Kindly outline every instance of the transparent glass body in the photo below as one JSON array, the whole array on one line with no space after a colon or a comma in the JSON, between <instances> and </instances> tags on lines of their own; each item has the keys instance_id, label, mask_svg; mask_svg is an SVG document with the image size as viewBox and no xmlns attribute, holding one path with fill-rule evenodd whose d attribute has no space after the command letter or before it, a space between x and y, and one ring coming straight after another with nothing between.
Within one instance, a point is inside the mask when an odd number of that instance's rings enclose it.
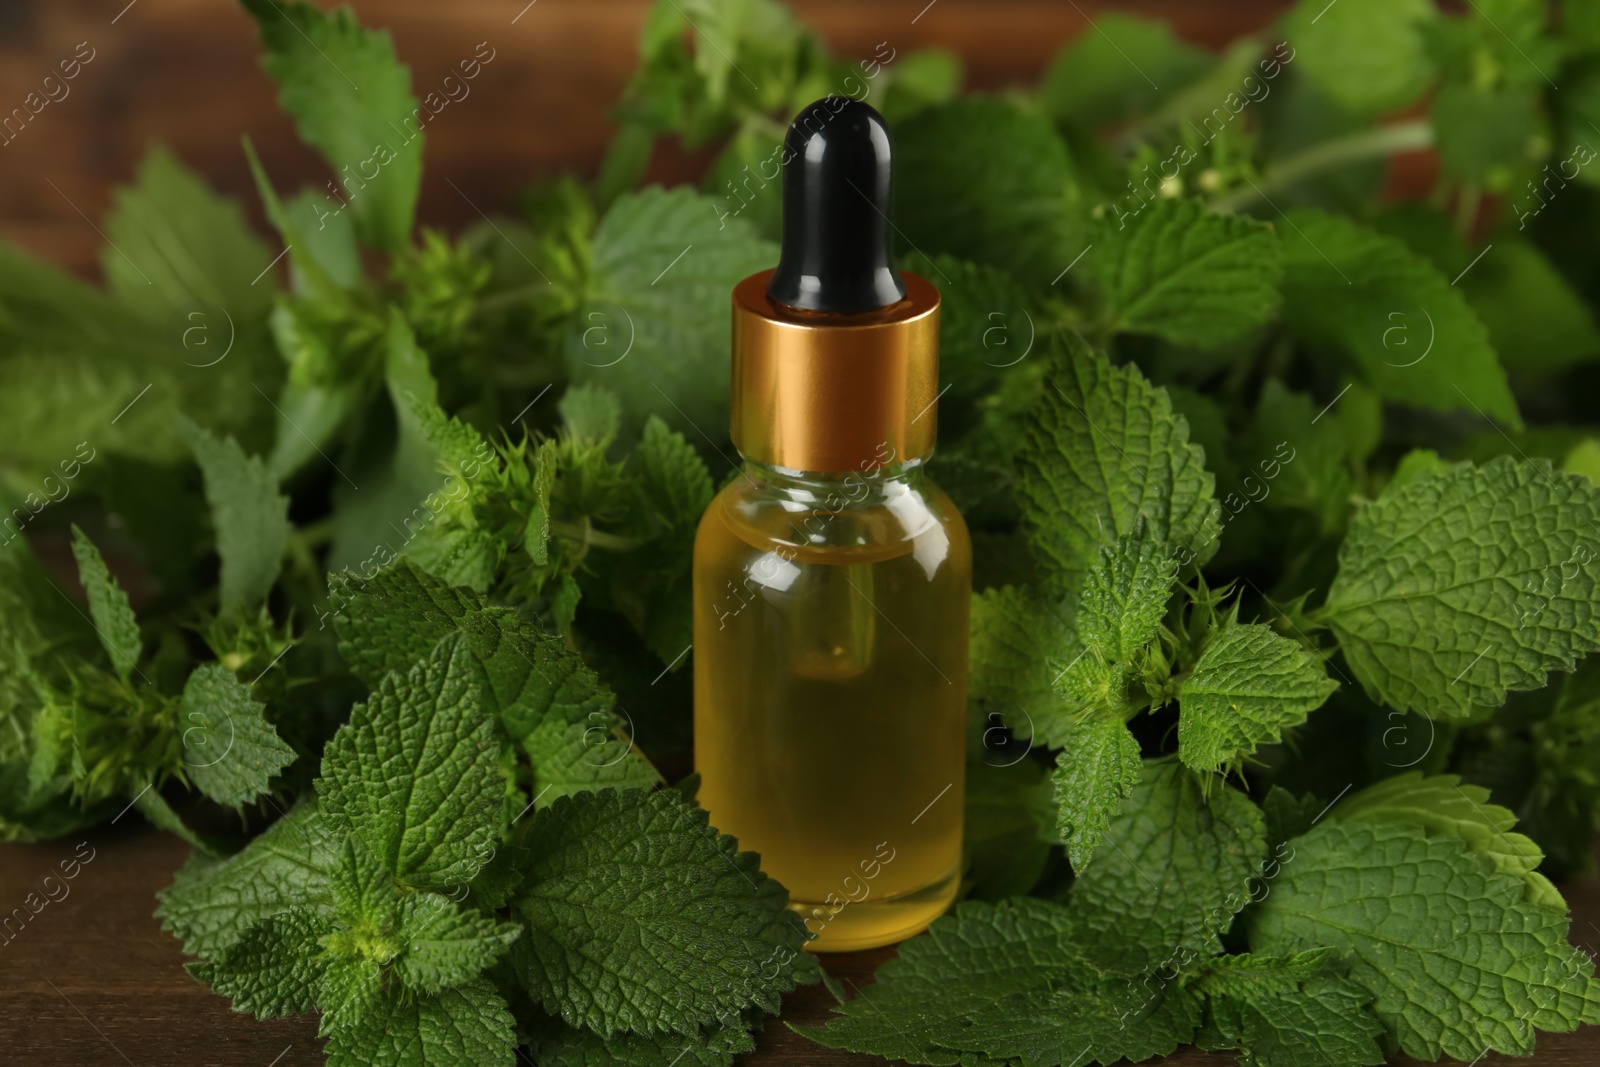
<instances>
[{"instance_id":1,"label":"transparent glass body","mask_svg":"<svg viewBox=\"0 0 1600 1067\"><path fill-rule=\"evenodd\" d=\"M815 951L850 950L892 943L922 930L952 902L959 883L964 789L967 645L971 550L966 526L949 499L924 476L920 461L841 476L784 471L747 460L741 473L715 497L699 525L694 558L695 765L702 777L699 795L713 825L761 855L763 868L789 888L793 908L817 937L807 944Z\"/></svg>"}]
</instances>

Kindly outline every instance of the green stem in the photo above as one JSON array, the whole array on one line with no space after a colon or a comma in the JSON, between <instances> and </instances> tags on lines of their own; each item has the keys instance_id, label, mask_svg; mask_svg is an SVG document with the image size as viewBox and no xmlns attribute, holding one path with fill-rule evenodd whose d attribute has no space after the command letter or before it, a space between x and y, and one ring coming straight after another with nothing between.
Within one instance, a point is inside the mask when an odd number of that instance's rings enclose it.
<instances>
[{"instance_id":1,"label":"green stem","mask_svg":"<svg viewBox=\"0 0 1600 1067\"><path fill-rule=\"evenodd\" d=\"M497 309L501 307L518 303L549 289L552 285L547 280L531 284L498 291L479 298L475 308L479 312Z\"/></svg>"},{"instance_id":2,"label":"green stem","mask_svg":"<svg viewBox=\"0 0 1600 1067\"><path fill-rule=\"evenodd\" d=\"M640 547L646 543L646 539L625 537L595 529L588 522L586 517L582 525L554 519L550 524L551 533L579 543L585 549L593 547L616 551L631 551Z\"/></svg>"},{"instance_id":3,"label":"green stem","mask_svg":"<svg viewBox=\"0 0 1600 1067\"><path fill-rule=\"evenodd\" d=\"M1259 183L1236 189L1214 201L1212 206L1219 211L1236 211L1273 192L1317 172L1359 161L1428 148L1434 144L1434 132L1430 122L1422 119L1369 129L1319 143L1271 167Z\"/></svg>"}]
</instances>

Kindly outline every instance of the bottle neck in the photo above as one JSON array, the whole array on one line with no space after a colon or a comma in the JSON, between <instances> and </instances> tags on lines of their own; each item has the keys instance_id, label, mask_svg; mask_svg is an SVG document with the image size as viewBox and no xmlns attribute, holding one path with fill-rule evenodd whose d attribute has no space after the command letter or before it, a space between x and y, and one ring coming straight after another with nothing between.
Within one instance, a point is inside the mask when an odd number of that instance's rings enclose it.
<instances>
[{"instance_id":1,"label":"bottle neck","mask_svg":"<svg viewBox=\"0 0 1600 1067\"><path fill-rule=\"evenodd\" d=\"M924 478L926 457L918 457L899 463L846 472L817 472L792 470L743 456L743 473L758 490L809 510L831 512L884 506L889 500L921 485Z\"/></svg>"}]
</instances>

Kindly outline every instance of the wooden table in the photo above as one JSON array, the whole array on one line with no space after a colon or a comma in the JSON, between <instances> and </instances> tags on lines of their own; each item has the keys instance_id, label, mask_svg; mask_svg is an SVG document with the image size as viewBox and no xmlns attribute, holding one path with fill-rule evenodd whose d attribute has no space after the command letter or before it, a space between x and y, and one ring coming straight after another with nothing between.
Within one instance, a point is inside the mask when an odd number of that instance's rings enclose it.
<instances>
[{"instance_id":1,"label":"wooden table","mask_svg":"<svg viewBox=\"0 0 1600 1067\"><path fill-rule=\"evenodd\" d=\"M79 1067L127 1063L131 1067L316 1067L323 1063L313 1015L265 1022L231 1011L227 1001L184 973L182 949L153 916L154 896L186 857L187 845L132 821L132 815L120 826L92 832L85 838L94 855L68 885L68 895L47 905L9 942L0 941L0 1067ZM64 859L72 858L80 839L26 846L0 845L0 911L18 907ZM823 1049L769 1019L757 1052L742 1061L749 1065L869 1065L886 1061ZM1571 1035L1541 1035L1535 1064L1574 1067L1600 1062L1600 1027ZM1600 879L1589 877L1565 887L1574 912L1573 940L1593 952L1600 951ZM796 991L785 1001L784 1020L810 1024L827 1018L831 997L819 986ZM828 971L861 986L893 949L824 957ZM1189 1050L1163 1061L1161 1067L1228 1064L1229 1056ZM1476 1067L1530 1063L1496 1054L1483 1058Z\"/></svg>"}]
</instances>

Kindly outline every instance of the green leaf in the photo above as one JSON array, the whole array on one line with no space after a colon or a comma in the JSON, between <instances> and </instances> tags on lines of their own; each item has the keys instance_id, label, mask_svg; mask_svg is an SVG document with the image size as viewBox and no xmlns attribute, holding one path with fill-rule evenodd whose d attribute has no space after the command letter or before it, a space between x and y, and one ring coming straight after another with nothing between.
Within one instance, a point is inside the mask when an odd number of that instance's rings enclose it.
<instances>
[{"instance_id":1,"label":"green leaf","mask_svg":"<svg viewBox=\"0 0 1600 1067\"><path fill-rule=\"evenodd\" d=\"M1293 63L1321 92L1349 111L1373 113L1397 108L1414 100L1425 88L1433 72L1423 31L1438 12L1428 0L1345 0L1330 6L1323 0L1301 0L1284 20L1282 35L1294 45Z\"/></svg>"},{"instance_id":2,"label":"green leaf","mask_svg":"<svg viewBox=\"0 0 1600 1067\"><path fill-rule=\"evenodd\" d=\"M163 918L163 926L183 941L186 952L212 957L240 938L253 924L298 906L307 906L325 914L329 909L329 871L335 866L336 838L313 802L300 805L253 840L246 848L226 860L212 860L195 853L177 873L172 884L158 895L160 902L156 914Z\"/></svg>"},{"instance_id":3,"label":"green leaf","mask_svg":"<svg viewBox=\"0 0 1600 1067\"><path fill-rule=\"evenodd\" d=\"M540 804L547 804L562 796L609 786L621 789L651 788L660 783L660 775L644 756L635 749L632 738L621 728L616 716L606 713L590 713L586 722L565 722L558 718L548 718L522 739L522 747L529 757L534 779L534 791Z\"/></svg>"},{"instance_id":4,"label":"green leaf","mask_svg":"<svg viewBox=\"0 0 1600 1067\"><path fill-rule=\"evenodd\" d=\"M564 392L558 404L566 434L584 446L604 452L617 438L623 414L616 396L607 389L594 385L575 385Z\"/></svg>"},{"instance_id":5,"label":"green leaf","mask_svg":"<svg viewBox=\"0 0 1600 1067\"><path fill-rule=\"evenodd\" d=\"M1075 871L1082 872L1110 830L1111 824L1140 783L1143 774L1140 746L1121 719L1109 714L1091 714L1073 728L1065 738L1052 779L1055 801L1058 808L1057 828L1067 847L1068 857Z\"/></svg>"},{"instance_id":6,"label":"green leaf","mask_svg":"<svg viewBox=\"0 0 1600 1067\"><path fill-rule=\"evenodd\" d=\"M1268 320L1279 305L1278 286L1284 268L1281 246L1268 225L1242 216L1213 214L1200 202L1191 200L1155 200L1131 217L1103 218L1096 229L1095 248L1084 260L1104 299L1107 330L1156 335L1183 344L1205 347L1217 346Z\"/></svg>"},{"instance_id":7,"label":"green leaf","mask_svg":"<svg viewBox=\"0 0 1600 1067\"><path fill-rule=\"evenodd\" d=\"M1565 1032L1600 1018L1600 989L1593 978L1593 962L1566 942L1567 919L1560 911L1527 902L1525 881L1496 871L1488 858L1474 855L1454 836L1429 836L1422 827L1405 821L1359 820L1351 822L1326 821L1293 842L1294 857L1283 866L1270 894L1251 914L1250 945L1253 952L1285 954L1323 946L1334 948L1350 963L1350 977L1375 997L1374 1009L1387 1031L1388 1042L1410 1056L1433 1061L1442 1054L1467 1062L1489 1050L1526 1055L1534 1050L1534 1028Z\"/></svg>"},{"instance_id":8,"label":"green leaf","mask_svg":"<svg viewBox=\"0 0 1600 1067\"><path fill-rule=\"evenodd\" d=\"M874 984L841 1007L824 1027L794 1029L828 1047L929 1065L988 1064L1018 1060L1028 1067L1115 1062L1124 1057L1134 1061L1169 1053L1192 1037L1199 1018L1199 1004L1177 983L1156 982L1153 986L1101 973L1083 959L1077 948L1078 929L1068 909L1039 899L1019 898L997 905L966 901L950 916L935 921L927 935L903 943L897 957L879 967Z\"/></svg>"},{"instance_id":9,"label":"green leaf","mask_svg":"<svg viewBox=\"0 0 1600 1067\"><path fill-rule=\"evenodd\" d=\"M1521 462L1503 456L1479 467L1466 462L1426 473L1390 488L1358 514L1339 552L1339 569L1323 611L1353 672L1373 698L1398 709L1466 717L1474 706L1499 706L1508 692L1542 687L1550 670L1569 671L1600 644L1600 592L1593 573L1591 544L1600 514L1600 491L1580 476L1550 470L1543 461Z\"/></svg>"},{"instance_id":10,"label":"green leaf","mask_svg":"<svg viewBox=\"0 0 1600 1067\"><path fill-rule=\"evenodd\" d=\"M983 264L967 262L945 254L930 257L915 251L901 257L901 268L937 282L941 288L939 354L940 398L937 412L941 439L983 432L975 425L982 418L979 406L998 388L1007 371L1029 357L1038 345L1042 314L1037 302L1005 271Z\"/></svg>"},{"instance_id":11,"label":"green leaf","mask_svg":"<svg viewBox=\"0 0 1600 1067\"><path fill-rule=\"evenodd\" d=\"M189 965L190 973L211 985L216 993L232 998L234 1009L266 1018L303 1014L317 1008L316 994L324 972L319 941L331 928L325 916L309 908L295 907L264 919L250 927L239 940L224 948L214 959Z\"/></svg>"},{"instance_id":12,"label":"green leaf","mask_svg":"<svg viewBox=\"0 0 1600 1067\"><path fill-rule=\"evenodd\" d=\"M332 583L339 608L333 624L341 639L340 650L354 672L371 685L425 656L442 638L458 633L476 665L488 709L498 716L508 738L527 749L540 784L535 793L550 785L550 800L562 793L609 784L621 786L655 784L657 773L617 732L621 722L612 710L616 698L578 656L566 649L560 638L537 631L507 609L489 606L481 596L450 586L403 560L368 581L353 575L335 575Z\"/></svg>"},{"instance_id":13,"label":"green leaf","mask_svg":"<svg viewBox=\"0 0 1600 1067\"><path fill-rule=\"evenodd\" d=\"M1339 685L1327 675L1323 661L1296 641L1278 634L1263 624L1231 625L1213 635L1179 691L1179 754L1185 764L1196 771L1213 771L1237 765L1263 745L1277 743L1285 730L1302 723Z\"/></svg>"},{"instance_id":14,"label":"green leaf","mask_svg":"<svg viewBox=\"0 0 1600 1067\"><path fill-rule=\"evenodd\" d=\"M930 106L947 102L959 96L965 76L964 66L960 56L952 51L937 46L912 50L896 56L893 67L881 71L886 77L882 95L877 100L875 105L892 128L910 116Z\"/></svg>"},{"instance_id":15,"label":"green leaf","mask_svg":"<svg viewBox=\"0 0 1600 1067\"><path fill-rule=\"evenodd\" d=\"M1038 881L1048 862L1053 836L1050 791L1041 765L1033 759L1014 757L1016 763L978 762L968 764L965 778L963 844L964 861L962 897L970 899L996 900L1028 893Z\"/></svg>"},{"instance_id":16,"label":"green leaf","mask_svg":"<svg viewBox=\"0 0 1600 1067\"><path fill-rule=\"evenodd\" d=\"M1452 835L1463 841L1471 851L1488 857L1498 871L1525 879L1528 901L1566 911L1566 902L1549 880L1536 871L1545 856L1531 838L1512 831L1518 818L1506 808L1490 803L1490 790L1463 782L1455 775L1424 776L1417 770L1390 777L1349 796L1334 807L1329 817L1341 823L1356 820L1407 820L1421 825L1431 833Z\"/></svg>"},{"instance_id":17,"label":"green leaf","mask_svg":"<svg viewBox=\"0 0 1600 1067\"><path fill-rule=\"evenodd\" d=\"M348 208L354 215L358 235L375 248L394 252L408 242L420 187L422 140L420 128L434 112L421 110L412 93L409 70L397 61L388 32L364 30L348 7L325 13L310 4L291 0L242 0L257 21L268 54L262 64L281 87L279 105L293 117L302 140L319 150L336 174L340 195L325 205L330 213Z\"/></svg>"},{"instance_id":18,"label":"green leaf","mask_svg":"<svg viewBox=\"0 0 1600 1067\"><path fill-rule=\"evenodd\" d=\"M204 475L206 500L211 509L221 567L220 603L223 613L236 613L252 609L265 599L276 581L292 528L288 518L289 499L278 491L277 481L259 457L248 456L232 437L221 442L188 418L180 419L180 429Z\"/></svg>"},{"instance_id":19,"label":"green leaf","mask_svg":"<svg viewBox=\"0 0 1600 1067\"><path fill-rule=\"evenodd\" d=\"M1077 630L1082 640L1105 660L1129 663L1157 635L1177 573L1177 564L1163 543L1144 537L1140 530L1121 536L1103 549L1099 560L1086 576L1077 618Z\"/></svg>"},{"instance_id":20,"label":"green leaf","mask_svg":"<svg viewBox=\"0 0 1600 1067\"><path fill-rule=\"evenodd\" d=\"M1568 281L1533 243L1503 234L1496 237L1492 248L1460 281L1475 312L1484 323L1490 339L1509 373L1541 380L1600 356L1600 332L1590 309Z\"/></svg>"},{"instance_id":21,"label":"green leaf","mask_svg":"<svg viewBox=\"0 0 1600 1067\"><path fill-rule=\"evenodd\" d=\"M537 812L527 837L532 858L526 870L526 888L513 904L526 925L526 934L513 948L512 957L524 987L547 1011L608 1036L618 1031L688 1033L754 1005L769 1013L778 1010L780 993L794 985L791 973L771 961L800 952L804 937L799 919L787 910L786 891L759 871L756 855L738 852L733 839L707 829L707 814L687 806L675 792L601 791L564 798Z\"/></svg>"},{"instance_id":22,"label":"green leaf","mask_svg":"<svg viewBox=\"0 0 1600 1067\"><path fill-rule=\"evenodd\" d=\"M478 1067L511 1067L517 1061L514 1019L491 981L481 978L432 996L412 997L397 986L386 988L371 1012L331 1034L326 1050L328 1067L459 1067L468 1063Z\"/></svg>"},{"instance_id":23,"label":"green leaf","mask_svg":"<svg viewBox=\"0 0 1600 1067\"><path fill-rule=\"evenodd\" d=\"M1428 261L1408 250L1401 241L1365 229L1346 219L1311 211L1296 211L1287 216L1279 231L1284 253L1283 318L1300 341L1315 351L1329 351L1345 357L1386 399L1442 411L1467 410L1493 417L1518 430L1523 424L1485 330L1459 290Z\"/></svg>"},{"instance_id":24,"label":"green leaf","mask_svg":"<svg viewBox=\"0 0 1600 1067\"><path fill-rule=\"evenodd\" d=\"M1244 508L1243 498L1260 501L1265 507L1303 510L1317 517L1321 530L1331 532L1340 529L1350 509L1351 481L1345 458L1350 450L1339 415L1347 401L1354 412L1361 402L1354 396L1336 398L1330 411L1309 396L1291 391L1274 377L1264 384L1250 429L1240 443L1240 458L1251 464L1238 482L1238 492L1224 496L1224 506L1232 510Z\"/></svg>"},{"instance_id":25,"label":"green leaf","mask_svg":"<svg viewBox=\"0 0 1600 1067\"><path fill-rule=\"evenodd\" d=\"M1362 1067L1386 1062L1377 1038L1384 1028L1367 1008L1372 995L1343 975L1343 967L1332 960L1332 950L1318 949L1290 956L1232 955L1215 958L1191 988L1206 997L1207 1021L1195 1043L1207 1050L1240 1049L1239 1067Z\"/></svg>"},{"instance_id":26,"label":"green leaf","mask_svg":"<svg viewBox=\"0 0 1600 1067\"><path fill-rule=\"evenodd\" d=\"M714 491L710 474L701 458L681 433L672 430L658 417L652 416L646 421L641 439L629 458L630 465L637 465L640 483L655 512L671 526L693 529L711 501Z\"/></svg>"},{"instance_id":27,"label":"green leaf","mask_svg":"<svg viewBox=\"0 0 1600 1067\"><path fill-rule=\"evenodd\" d=\"M268 791L269 781L295 760L296 752L281 739L273 725L264 718L265 705L251 699L251 689L220 664L212 663L195 668L186 682L178 710L182 728L184 772L197 788L220 804L239 806Z\"/></svg>"},{"instance_id":28,"label":"green leaf","mask_svg":"<svg viewBox=\"0 0 1600 1067\"><path fill-rule=\"evenodd\" d=\"M1452 178L1504 194L1512 191L1513 176L1532 169L1529 162L1530 144L1538 135L1540 94L1522 86L1486 86L1448 79L1434 96L1428 113L1435 132L1442 169Z\"/></svg>"},{"instance_id":29,"label":"green leaf","mask_svg":"<svg viewBox=\"0 0 1600 1067\"><path fill-rule=\"evenodd\" d=\"M529 1050L536 1063L560 1064L564 1067L733 1067L735 1055L755 1050L755 1043L746 1027L739 1025L716 1025L692 1036L670 1035L655 1036L624 1033L607 1038L593 1032L569 1026L558 1019L545 1017L528 1037Z\"/></svg>"},{"instance_id":30,"label":"green leaf","mask_svg":"<svg viewBox=\"0 0 1600 1067\"><path fill-rule=\"evenodd\" d=\"M500 922L479 912L466 910L437 893L415 893L402 899L397 935L406 947L395 963L395 971L408 988L432 994L465 983L489 967L521 933L519 926Z\"/></svg>"},{"instance_id":31,"label":"green leaf","mask_svg":"<svg viewBox=\"0 0 1600 1067\"><path fill-rule=\"evenodd\" d=\"M995 97L969 96L923 110L895 128L895 223L910 252L942 253L1007 270L1026 286L1044 288L1082 251L1085 239L1075 211L1078 195L1067 150L1046 117ZM928 280L943 286L948 280L936 275Z\"/></svg>"},{"instance_id":32,"label":"green leaf","mask_svg":"<svg viewBox=\"0 0 1600 1067\"><path fill-rule=\"evenodd\" d=\"M448 636L459 633L481 664L484 679L513 739L519 739L548 716L579 723L591 712L608 708L615 699L601 681L555 638L520 623L510 609L489 605L486 599L466 589L450 585L402 560L369 579L352 574L332 576L333 595L338 611L332 622L340 638L340 651L356 675L374 687L387 674L404 671Z\"/></svg>"},{"instance_id":33,"label":"green leaf","mask_svg":"<svg viewBox=\"0 0 1600 1067\"><path fill-rule=\"evenodd\" d=\"M179 459L185 451L174 424L177 410L199 410L208 426L226 425L236 432L264 425L271 416L252 383L251 368L245 361L230 359L208 369L185 364L207 361L179 359L182 337L168 320L149 317L77 279L0 242L0 393L30 398L27 404L15 404L0 423L0 449L11 468L55 477L113 451L122 456L164 461ZM40 492L27 506L37 509L45 498Z\"/></svg>"},{"instance_id":34,"label":"green leaf","mask_svg":"<svg viewBox=\"0 0 1600 1067\"><path fill-rule=\"evenodd\" d=\"M707 467L687 440L653 415L646 423L642 438L629 458L627 470L636 479L650 511L648 529L653 527L654 539L650 549L634 553L619 562L611 583L619 606L663 664L676 671L684 662L683 653L693 639L692 563L697 526L713 496L713 485Z\"/></svg>"},{"instance_id":35,"label":"green leaf","mask_svg":"<svg viewBox=\"0 0 1600 1067\"><path fill-rule=\"evenodd\" d=\"M1208 53L1179 39L1165 22L1109 11L1099 15L1090 28L1082 30L1057 55L1045 73L1038 91L1041 105L1054 120L1094 131L1135 114L1145 114L1212 66Z\"/></svg>"},{"instance_id":36,"label":"green leaf","mask_svg":"<svg viewBox=\"0 0 1600 1067\"><path fill-rule=\"evenodd\" d=\"M761 238L753 226L741 219L720 220L716 201L682 187L669 190L653 188L620 197L603 217L595 234L591 263L578 314L570 321L565 338L565 363L575 382L603 385L621 400L631 426L638 427L651 413L698 439L706 433L719 437L728 425L729 348L728 293L742 278L776 263L777 247Z\"/></svg>"},{"instance_id":37,"label":"green leaf","mask_svg":"<svg viewBox=\"0 0 1600 1067\"><path fill-rule=\"evenodd\" d=\"M1202 562L1214 552L1220 527L1211 474L1205 470L1202 450L1189 443L1186 420L1175 414L1164 391L1152 386L1133 365L1117 368L1079 342L1068 342L1042 397L1029 411L1024 442L1016 462L1021 474L1017 487L1031 542L1048 589L1075 596L1106 544L1142 528L1143 536Z\"/></svg>"},{"instance_id":38,"label":"green leaf","mask_svg":"<svg viewBox=\"0 0 1600 1067\"><path fill-rule=\"evenodd\" d=\"M969 698L987 711L990 727L1004 725L1019 737L1032 737L1038 725L1057 715L1061 703L1053 684L1057 675L1082 649L1074 633L1055 612L1038 602L1029 592L1012 586L984 590L972 598L970 612L969 663Z\"/></svg>"},{"instance_id":39,"label":"green leaf","mask_svg":"<svg viewBox=\"0 0 1600 1067\"><path fill-rule=\"evenodd\" d=\"M338 848L339 862L330 872L330 883L335 911L342 927L352 931L375 931L386 933L395 925L399 912L399 890L394 876L360 837L346 836ZM386 962L397 949L389 944L382 952L374 943L370 948Z\"/></svg>"},{"instance_id":40,"label":"green leaf","mask_svg":"<svg viewBox=\"0 0 1600 1067\"><path fill-rule=\"evenodd\" d=\"M252 233L238 204L217 194L167 150L157 145L146 154L133 186L120 188L113 195L114 209L104 222L108 244L101 257L107 285L122 302L162 318L174 309L195 310L188 306L202 301L202 317L220 308L236 330L243 330L264 317L272 302L272 286L253 284L274 254ZM221 358L223 321L181 319L184 328L199 322L217 331L214 358ZM188 358L195 363L207 362L197 354ZM215 342L207 336L207 349Z\"/></svg>"},{"instance_id":41,"label":"green leaf","mask_svg":"<svg viewBox=\"0 0 1600 1067\"><path fill-rule=\"evenodd\" d=\"M142 646L138 624L126 594L108 569L98 549L82 530L73 525L73 553L77 562L80 581L87 595L93 626L117 674L125 680L136 670Z\"/></svg>"},{"instance_id":42,"label":"green leaf","mask_svg":"<svg viewBox=\"0 0 1600 1067\"><path fill-rule=\"evenodd\" d=\"M1147 761L1142 778L1111 823L1095 861L1073 883L1070 903L1084 925L1085 946L1103 968L1133 974L1158 965L1177 966L1191 954L1212 955L1221 950L1219 938L1249 898L1248 883L1258 874L1266 849L1264 819L1246 795L1224 785L1205 796L1200 779L1175 761Z\"/></svg>"},{"instance_id":43,"label":"green leaf","mask_svg":"<svg viewBox=\"0 0 1600 1067\"><path fill-rule=\"evenodd\" d=\"M482 706L481 671L462 636L442 638L428 657L403 675L387 674L369 701L352 709L351 718L326 746L317 788L325 816L335 828L359 835L391 873L409 885L442 885L470 881L499 837L504 791L492 721Z\"/></svg>"}]
</instances>

